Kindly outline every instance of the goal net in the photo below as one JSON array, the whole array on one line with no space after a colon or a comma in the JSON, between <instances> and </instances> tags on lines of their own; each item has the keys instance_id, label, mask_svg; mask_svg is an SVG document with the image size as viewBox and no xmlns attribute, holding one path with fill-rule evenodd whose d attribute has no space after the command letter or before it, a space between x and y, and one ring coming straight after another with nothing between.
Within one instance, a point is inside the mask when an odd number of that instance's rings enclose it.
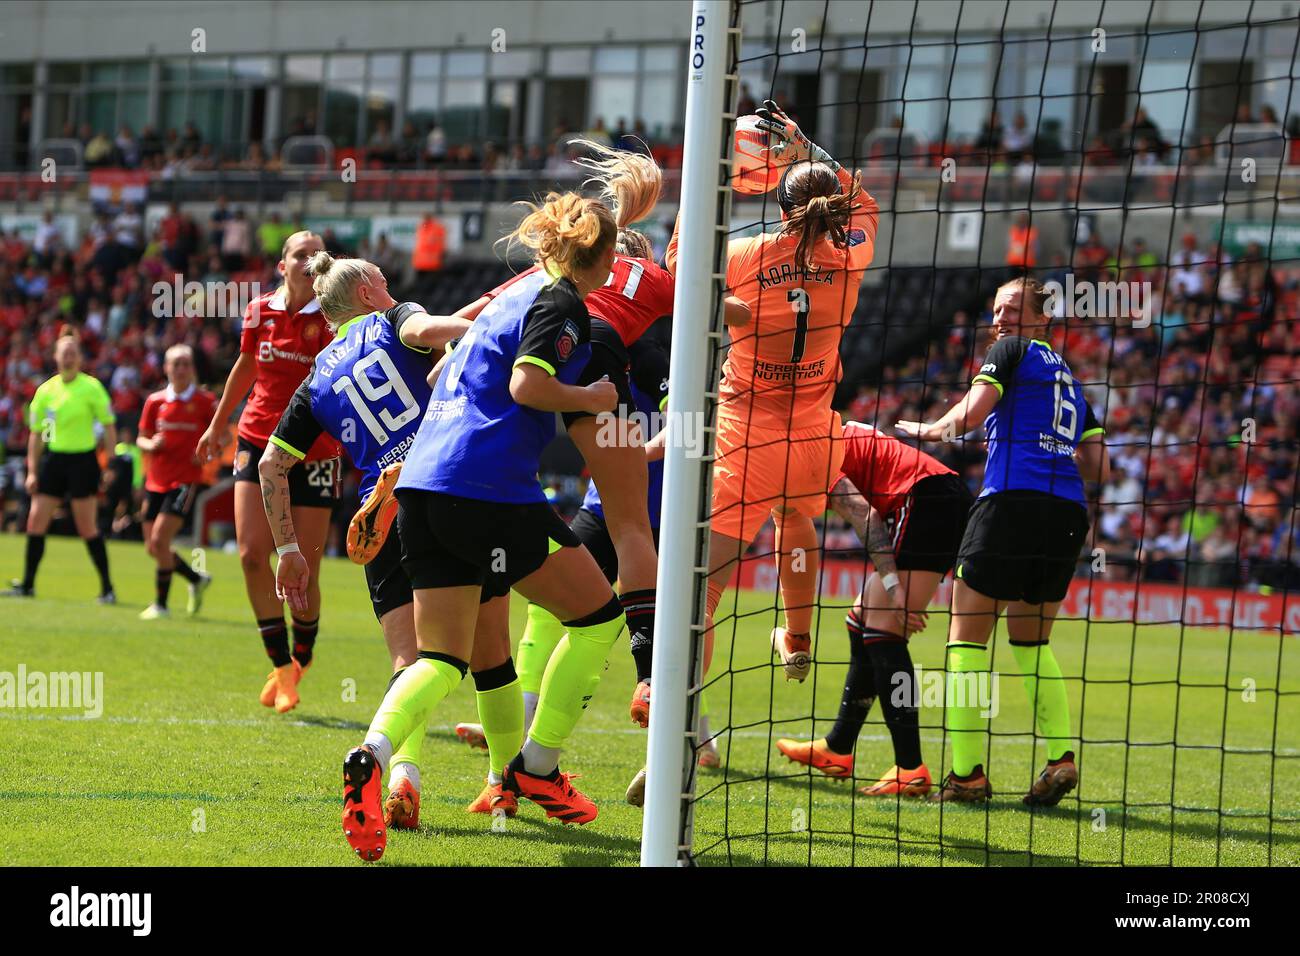
<instances>
[{"instance_id":1,"label":"goal net","mask_svg":"<svg viewBox=\"0 0 1300 956\"><path fill-rule=\"evenodd\" d=\"M781 196L733 179L701 207L682 205L682 256L714 257L715 247L686 239L694 223L724 222L727 251L708 263L709 350L687 356L675 334L673 376L688 362L708 373L692 399L716 445L701 467L699 507L684 511L665 500L661 595L676 573L689 617L687 741L670 836L679 861L710 865L1247 865L1300 863L1300 502L1297 453L1300 389L1300 22L1288 4L942 3L758 0L709 4L729 33L726 56L704 64L726 79L710 140L731 147L736 121L773 100L813 143L861 180L860 210L879 204L869 267L832 276L812 265L783 274L779 244L767 245L775 273L742 277L736 249L782 229ZM839 469L814 464L801 444L822 376L798 346L774 363L762 337L788 343L802 334L799 297L767 295L768 282L839 299L850 319L832 352L828 396L839 417L896 437L898 421L933 423L970 390L994 342L994 295L1009 279L1027 276L1046 284L1051 322L1042 346L1068 363L1067 385L1103 427L1109 478L1084 484L1087 529L1049 640L1059 672L1026 660L1010 641L1006 614L993 626L980 693L979 750L992 798L968 803L864 793L900 764L879 677L845 690L861 633L845 625L856 600L864 617L883 606L862 590L877 564L842 508L815 512L809 548L799 518L809 482L835 483ZM891 675L916 723L932 797L954 767L953 570L935 588L925 623L906 640L912 671ZM978 496L984 486L988 435L977 424L924 442L904 436ZM882 519L895 549L942 553L944 527L908 523L920 500L905 494ZM1066 750L1078 780L1053 806L1025 804L1041 773ZM743 170L699 148L688 115L685 174L725 179ZM810 635L804 680L773 649L773 629ZM780 443L757 410L783 388L789 434ZM751 323L722 330L722 295L749 296ZM727 423L717 404L758 392L748 424ZM746 547L720 575L719 530ZM724 587L705 634L709 567ZM1065 725L1043 708L1064 689ZM655 707L676 707L656 689Z\"/></svg>"}]
</instances>

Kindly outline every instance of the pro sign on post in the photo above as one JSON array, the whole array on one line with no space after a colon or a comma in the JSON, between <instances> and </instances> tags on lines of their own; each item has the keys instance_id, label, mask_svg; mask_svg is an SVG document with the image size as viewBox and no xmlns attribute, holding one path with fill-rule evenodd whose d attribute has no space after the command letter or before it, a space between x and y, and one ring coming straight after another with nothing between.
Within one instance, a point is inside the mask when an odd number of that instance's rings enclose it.
<instances>
[{"instance_id":1,"label":"pro sign on post","mask_svg":"<svg viewBox=\"0 0 1300 956\"><path fill-rule=\"evenodd\" d=\"M684 861L689 851L690 807L694 754L687 731L694 732L697 696L689 693L697 678L704 617L704 591L707 578L707 549L714 378L722 325L721 318L730 191L728 185L737 47L739 7L733 0L696 0L692 9L681 196L681 216L675 290L665 472L658 572L658 590L641 863L646 866L671 866ZM695 423L708 427L703 445L684 439L698 434Z\"/></svg>"}]
</instances>

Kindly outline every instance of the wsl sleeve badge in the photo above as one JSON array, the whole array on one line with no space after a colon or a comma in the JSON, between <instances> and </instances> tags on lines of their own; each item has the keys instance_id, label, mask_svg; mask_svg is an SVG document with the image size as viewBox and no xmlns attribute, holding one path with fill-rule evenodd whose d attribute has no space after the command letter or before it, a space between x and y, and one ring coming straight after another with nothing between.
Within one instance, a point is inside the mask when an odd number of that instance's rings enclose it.
<instances>
[{"instance_id":1,"label":"wsl sleeve badge","mask_svg":"<svg viewBox=\"0 0 1300 956\"><path fill-rule=\"evenodd\" d=\"M866 234L864 230L860 229L850 229L847 234L847 247L853 247L861 244L866 241Z\"/></svg>"},{"instance_id":2,"label":"wsl sleeve badge","mask_svg":"<svg viewBox=\"0 0 1300 956\"><path fill-rule=\"evenodd\" d=\"M569 359L580 343L580 334L578 326L572 319L567 319L562 327L557 337L555 345L556 354L560 361L565 362Z\"/></svg>"}]
</instances>

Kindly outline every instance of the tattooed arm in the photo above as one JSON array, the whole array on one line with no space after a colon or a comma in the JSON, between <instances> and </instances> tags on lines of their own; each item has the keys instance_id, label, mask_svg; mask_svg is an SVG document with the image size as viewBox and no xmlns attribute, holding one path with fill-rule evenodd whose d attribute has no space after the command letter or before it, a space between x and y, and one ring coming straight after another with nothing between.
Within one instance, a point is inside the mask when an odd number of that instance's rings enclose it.
<instances>
[{"instance_id":1,"label":"tattooed arm","mask_svg":"<svg viewBox=\"0 0 1300 956\"><path fill-rule=\"evenodd\" d=\"M297 458L279 446L269 443L259 463L259 473L263 504L279 556L276 577L277 597L287 602L293 611L305 611L307 607L306 592L310 574L306 560L299 550L292 515L288 475L289 470L299 463Z\"/></svg>"},{"instance_id":2,"label":"tattooed arm","mask_svg":"<svg viewBox=\"0 0 1300 956\"><path fill-rule=\"evenodd\" d=\"M841 476L832 489L830 497L830 507L850 524L863 542L874 565L883 578L898 573L892 545L884 517L866 501L864 497L847 477Z\"/></svg>"}]
</instances>

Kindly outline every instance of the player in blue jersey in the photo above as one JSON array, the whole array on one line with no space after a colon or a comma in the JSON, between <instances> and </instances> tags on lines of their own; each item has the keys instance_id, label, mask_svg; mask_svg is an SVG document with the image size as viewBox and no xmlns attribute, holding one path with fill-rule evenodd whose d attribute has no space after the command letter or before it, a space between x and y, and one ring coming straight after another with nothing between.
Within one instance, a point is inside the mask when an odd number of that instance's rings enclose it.
<instances>
[{"instance_id":1,"label":"player in blue jersey","mask_svg":"<svg viewBox=\"0 0 1300 956\"><path fill-rule=\"evenodd\" d=\"M317 299L335 337L315 358L311 375L297 389L269 441L259 466L264 505L280 557L276 577L277 594L295 610L305 607L310 576L307 563L299 550L289 502L289 473L324 432L341 442L362 475L360 493L367 503L391 498L391 487L414 440L432 391L427 381L432 354L440 354L447 341L466 332L470 323L460 318L428 315L420 305L393 301L381 270L361 259L336 260L326 252L318 252L307 265ZM374 511L363 507L358 516L368 528L362 542L382 541L371 553L363 545L353 556L362 556L373 608L383 630L395 674L413 662L417 655L411 586L401 565L401 545L396 535L376 534ZM473 667L482 709L485 697L504 698L507 711L520 712L518 684L510 657L507 604L503 601L481 616ZM419 754L425 728L422 723L400 744L390 764L389 796L384 808L387 825L411 830L418 825L420 787ZM512 755L522 738L522 721L513 738ZM495 724L490 714L482 715L486 723Z\"/></svg>"},{"instance_id":2,"label":"player in blue jersey","mask_svg":"<svg viewBox=\"0 0 1300 956\"><path fill-rule=\"evenodd\" d=\"M1005 612L1012 651L1019 665L1039 733L1047 740L1048 763L1023 799L1030 806L1053 806L1078 783L1064 677L1048 642L1088 529L1084 481L1105 482L1109 469L1102 430L1064 358L1046 341L1048 292L1039 281L1022 277L1000 287L995 298L993 326L997 338L966 397L935 423L898 422L900 432L927 441L954 440L984 422L988 447L983 486L971 513L958 555L948 644L946 726L953 743L953 767L934 800L969 802L987 800L993 793L982 758L988 712L988 643L1000 613Z\"/></svg>"},{"instance_id":3,"label":"player in blue jersey","mask_svg":"<svg viewBox=\"0 0 1300 956\"><path fill-rule=\"evenodd\" d=\"M524 727L530 725L539 700L543 678L550 657L564 635L564 625L541 605L530 603L527 610L527 626L519 643L518 672L523 695ZM651 339L640 339L628 349L630 362L628 390L633 403L634 421L652 433L667 400L669 363L668 352ZM619 554L597 483L594 479L589 483L581 506L569 526L592 555L611 585L620 578ZM664 464L661 457L647 462L648 488L646 504L653 542L658 547ZM456 734L472 746L485 747L486 735L481 724L461 723L456 726ZM495 794L489 785L466 809L473 813L492 813ZM629 791L629 802L639 806L644 788L643 772ZM620 598L628 615L633 612L624 593ZM612 424L602 415L602 428Z\"/></svg>"},{"instance_id":4,"label":"player in blue jersey","mask_svg":"<svg viewBox=\"0 0 1300 956\"><path fill-rule=\"evenodd\" d=\"M611 649L626 621L618 599L593 558L547 501L537 477L541 452L555 435L555 412L613 410L618 391L608 380L575 386L590 354L590 317L582 300L606 281L614 258L617 224L605 204L571 193L551 196L526 216L512 236L535 251L541 270L512 285L479 315L442 370L397 485L402 562L413 587L418 658L391 686L362 744L344 758L344 836L363 859L378 859L387 842L379 805L380 778L396 747L462 680L469 666L481 604L514 588L564 621L567 633L548 663L537 711L521 751L504 770L503 786L514 795L527 797L564 822L585 823L596 818L597 808L558 769L560 751L595 691Z\"/></svg>"}]
</instances>

